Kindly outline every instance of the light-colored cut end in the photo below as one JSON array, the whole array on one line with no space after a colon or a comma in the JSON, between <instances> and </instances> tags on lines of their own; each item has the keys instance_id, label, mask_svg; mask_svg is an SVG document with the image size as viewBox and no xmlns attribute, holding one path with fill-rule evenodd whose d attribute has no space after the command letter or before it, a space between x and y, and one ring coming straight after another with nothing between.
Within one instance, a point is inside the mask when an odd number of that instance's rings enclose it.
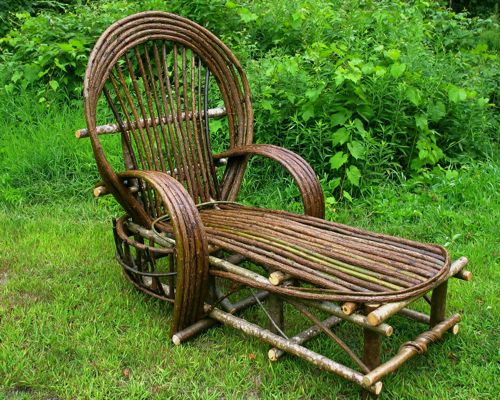
<instances>
[{"instance_id":1,"label":"light-colored cut end","mask_svg":"<svg viewBox=\"0 0 500 400\"><path fill-rule=\"evenodd\" d=\"M180 339L177 335L173 335L172 338L172 342L177 346L181 344L181 340Z\"/></svg>"},{"instance_id":2,"label":"light-colored cut end","mask_svg":"<svg viewBox=\"0 0 500 400\"><path fill-rule=\"evenodd\" d=\"M472 281L473 277L473 275L471 271L468 271L466 270L462 272L462 275L465 281Z\"/></svg>"},{"instance_id":3,"label":"light-colored cut end","mask_svg":"<svg viewBox=\"0 0 500 400\"><path fill-rule=\"evenodd\" d=\"M386 330L385 335L386 333L386 337L388 337L392 336L392 335L394 331L392 326L389 326Z\"/></svg>"},{"instance_id":4,"label":"light-colored cut end","mask_svg":"<svg viewBox=\"0 0 500 400\"><path fill-rule=\"evenodd\" d=\"M459 329L459 324L455 324L452 328L452 330L451 330L454 335L457 335L459 333L460 327Z\"/></svg>"},{"instance_id":5,"label":"light-colored cut end","mask_svg":"<svg viewBox=\"0 0 500 400\"><path fill-rule=\"evenodd\" d=\"M381 322L378 316L371 313L369 315L368 313L367 319L368 323L372 326L376 326L380 325Z\"/></svg>"},{"instance_id":6,"label":"light-colored cut end","mask_svg":"<svg viewBox=\"0 0 500 400\"><path fill-rule=\"evenodd\" d=\"M362 382L363 386L368 387L372 386L373 383L369 376L365 375L364 377L363 375Z\"/></svg>"},{"instance_id":7,"label":"light-colored cut end","mask_svg":"<svg viewBox=\"0 0 500 400\"><path fill-rule=\"evenodd\" d=\"M383 387L383 383L380 381L373 383L369 376L365 375L362 379L362 383L365 387L366 388L371 388L373 385L373 393L378 396L381 392Z\"/></svg>"},{"instance_id":8,"label":"light-colored cut end","mask_svg":"<svg viewBox=\"0 0 500 400\"><path fill-rule=\"evenodd\" d=\"M341 308L343 313L346 315L350 315L358 308L358 304L353 302L347 302L343 304Z\"/></svg>"},{"instance_id":9,"label":"light-colored cut end","mask_svg":"<svg viewBox=\"0 0 500 400\"><path fill-rule=\"evenodd\" d=\"M464 266L468 264L469 263L469 259L467 257L463 256L462 256L456 261L460 261L460 263Z\"/></svg>"},{"instance_id":10,"label":"light-colored cut end","mask_svg":"<svg viewBox=\"0 0 500 400\"><path fill-rule=\"evenodd\" d=\"M278 359L275 349L270 349L268 352L268 357L270 361L274 361L273 362L278 360Z\"/></svg>"},{"instance_id":11,"label":"light-colored cut end","mask_svg":"<svg viewBox=\"0 0 500 400\"><path fill-rule=\"evenodd\" d=\"M275 271L270 274L268 279L271 284L275 286L277 286L281 284L284 280L289 279L289 276L279 271Z\"/></svg>"},{"instance_id":12,"label":"light-colored cut end","mask_svg":"<svg viewBox=\"0 0 500 400\"><path fill-rule=\"evenodd\" d=\"M93 193L94 197L99 197L108 192L105 186L98 186L93 189Z\"/></svg>"},{"instance_id":13,"label":"light-colored cut end","mask_svg":"<svg viewBox=\"0 0 500 400\"><path fill-rule=\"evenodd\" d=\"M75 134L74 132L76 138L79 139L83 136L82 135L81 130L77 130L76 132L75 130Z\"/></svg>"}]
</instances>

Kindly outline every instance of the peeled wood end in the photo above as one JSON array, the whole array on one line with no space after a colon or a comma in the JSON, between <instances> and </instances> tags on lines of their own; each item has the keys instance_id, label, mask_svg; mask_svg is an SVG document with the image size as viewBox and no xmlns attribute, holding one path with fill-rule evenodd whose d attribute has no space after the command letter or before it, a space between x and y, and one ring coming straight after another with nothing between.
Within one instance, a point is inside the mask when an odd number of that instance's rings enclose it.
<instances>
[{"instance_id":1,"label":"peeled wood end","mask_svg":"<svg viewBox=\"0 0 500 400\"><path fill-rule=\"evenodd\" d=\"M463 270L461 274L464 280L467 281L471 281L473 279L473 275L471 271Z\"/></svg>"},{"instance_id":2,"label":"peeled wood end","mask_svg":"<svg viewBox=\"0 0 500 400\"><path fill-rule=\"evenodd\" d=\"M455 324L452 328L451 330L453 335L457 335L458 334L460 329L459 328L459 324Z\"/></svg>"},{"instance_id":3,"label":"peeled wood end","mask_svg":"<svg viewBox=\"0 0 500 400\"><path fill-rule=\"evenodd\" d=\"M276 353L276 350L273 348L268 351L268 357L270 361L277 361L279 358Z\"/></svg>"},{"instance_id":4,"label":"peeled wood end","mask_svg":"<svg viewBox=\"0 0 500 400\"><path fill-rule=\"evenodd\" d=\"M380 325L381 322L379 317L378 316L371 313L367 315L367 320L370 325L375 327L376 326Z\"/></svg>"},{"instance_id":5,"label":"peeled wood end","mask_svg":"<svg viewBox=\"0 0 500 400\"><path fill-rule=\"evenodd\" d=\"M289 278L289 276L279 271L275 271L270 274L268 279L271 284L275 286L276 286L280 285L283 281Z\"/></svg>"},{"instance_id":6,"label":"peeled wood end","mask_svg":"<svg viewBox=\"0 0 500 400\"><path fill-rule=\"evenodd\" d=\"M93 193L94 197L99 197L107 193L107 190L105 186L98 186L93 189Z\"/></svg>"},{"instance_id":7,"label":"peeled wood end","mask_svg":"<svg viewBox=\"0 0 500 400\"><path fill-rule=\"evenodd\" d=\"M362 379L362 382L363 386L368 387L372 385L372 381L369 377L365 375Z\"/></svg>"},{"instance_id":8,"label":"peeled wood end","mask_svg":"<svg viewBox=\"0 0 500 400\"><path fill-rule=\"evenodd\" d=\"M81 129L76 131L75 130L75 134L74 132L76 138L79 139L85 135L82 134L82 130Z\"/></svg>"},{"instance_id":9,"label":"peeled wood end","mask_svg":"<svg viewBox=\"0 0 500 400\"><path fill-rule=\"evenodd\" d=\"M350 315L358 308L358 304L356 303L351 302L347 302L343 304L341 308L343 313L346 315Z\"/></svg>"},{"instance_id":10,"label":"peeled wood end","mask_svg":"<svg viewBox=\"0 0 500 400\"><path fill-rule=\"evenodd\" d=\"M172 342L177 346L181 344L181 342L180 338L176 335L174 334L172 337Z\"/></svg>"},{"instance_id":11,"label":"peeled wood end","mask_svg":"<svg viewBox=\"0 0 500 400\"><path fill-rule=\"evenodd\" d=\"M394 331L392 326L389 326L386 330L385 335L387 336L385 337L389 337L392 336L393 332Z\"/></svg>"},{"instance_id":12,"label":"peeled wood end","mask_svg":"<svg viewBox=\"0 0 500 400\"><path fill-rule=\"evenodd\" d=\"M362 384L367 388L374 386L373 387L373 395L374 393L377 397L381 392L383 387L383 383L381 381L374 383L372 381L369 377L365 375L362 379Z\"/></svg>"}]
</instances>

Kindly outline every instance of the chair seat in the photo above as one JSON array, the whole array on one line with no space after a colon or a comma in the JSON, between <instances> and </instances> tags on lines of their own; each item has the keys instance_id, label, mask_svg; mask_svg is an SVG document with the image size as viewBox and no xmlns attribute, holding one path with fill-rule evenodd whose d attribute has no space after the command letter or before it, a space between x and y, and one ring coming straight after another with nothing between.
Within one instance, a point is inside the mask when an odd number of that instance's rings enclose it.
<instances>
[{"instance_id":1,"label":"chair seat","mask_svg":"<svg viewBox=\"0 0 500 400\"><path fill-rule=\"evenodd\" d=\"M214 208L199 210L206 230L209 243L218 248L234 253L240 254L250 261L274 271L281 271L300 281L300 285L288 286L282 290L298 297L317 299L383 303L406 300L425 293L447 278L450 264L449 256L442 246L426 244L363 230L313 217L286 212L245 206L237 204L222 204Z\"/></svg>"}]
</instances>

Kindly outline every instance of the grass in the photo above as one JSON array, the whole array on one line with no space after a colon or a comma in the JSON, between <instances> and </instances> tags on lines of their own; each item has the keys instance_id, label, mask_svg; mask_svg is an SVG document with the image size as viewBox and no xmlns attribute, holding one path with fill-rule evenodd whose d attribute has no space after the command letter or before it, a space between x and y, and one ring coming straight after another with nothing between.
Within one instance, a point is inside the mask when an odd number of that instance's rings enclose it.
<instances>
[{"instance_id":1,"label":"grass","mask_svg":"<svg viewBox=\"0 0 500 400\"><path fill-rule=\"evenodd\" d=\"M30 92L17 96L7 96L2 93L0 97L0 174L0 201L15 205L21 202L38 203L45 203L59 197L84 197L89 187L99 178L88 141L76 141L73 132L85 125L81 104L75 105L66 101L56 104L39 104Z\"/></svg>"},{"instance_id":2,"label":"grass","mask_svg":"<svg viewBox=\"0 0 500 400\"><path fill-rule=\"evenodd\" d=\"M0 265L0 398L13 399L189 398L198 399L288 399L357 398L359 389L350 384L289 356L274 365L267 360L267 346L228 328L214 328L182 346L174 347L168 337L171 314L169 307L134 290L123 278L113 257L113 246L109 221L114 209L107 200L101 205L88 199L80 201L62 201L47 205L13 205L1 208ZM475 280L469 283L453 280L450 286L449 311L463 313L460 334L433 346L429 354L414 359L386 379L382 398L421 399L492 399L498 392L498 286L498 184L499 168L493 162L461 169L457 175L444 171L396 186L381 187L348 205L329 206L328 218L375 230L447 245L453 256L468 255ZM296 208L295 192L287 186L280 193L277 182L260 188L258 195L246 197L253 203L279 203L268 199L283 199L292 209ZM395 333L393 338L384 342L384 357L420 332L418 328L399 318L394 318ZM322 350L340 360L345 359L334 345L325 340L316 340L311 343L313 349ZM361 343L360 331L352 327L340 327L339 334L351 343ZM242 195L253 192L256 182L250 175ZM299 321L292 315L291 324Z\"/></svg>"}]
</instances>

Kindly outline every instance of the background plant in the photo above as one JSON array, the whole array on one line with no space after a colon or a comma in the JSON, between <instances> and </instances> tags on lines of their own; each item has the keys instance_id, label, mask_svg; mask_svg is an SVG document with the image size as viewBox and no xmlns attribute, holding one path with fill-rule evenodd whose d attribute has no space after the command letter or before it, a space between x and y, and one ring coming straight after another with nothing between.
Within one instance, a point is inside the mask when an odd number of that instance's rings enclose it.
<instances>
[{"instance_id":1,"label":"background plant","mask_svg":"<svg viewBox=\"0 0 500 400\"><path fill-rule=\"evenodd\" d=\"M498 17L499 9L499 3L495 0L447 0L443 3L449 6L456 11L460 12L465 10L475 16L480 15L484 16L497 15Z\"/></svg>"},{"instance_id":2,"label":"background plant","mask_svg":"<svg viewBox=\"0 0 500 400\"><path fill-rule=\"evenodd\" d=\"M470 18L465 14L457 14L434 2L412 1L337 0L325 3L317 0L285 1L216 1L202 0L193 2L149 0L134 2L127 0L33 2L31 7L15 8L9 13L12 29L0 39L0 85L4 98L24 99L20 105L14 101L5 114L0 143L4 156L0 163L9 193L25 193L17 199L33 199L29 189L22 189L23 175L31 169L46 172L32 175L40 187L69 167L64 159L43 163L40 157L19 154L17 141L37 141L40 154L52 154L54 141L49 132L42 138L34 136L36 129L18 135L19 113L29 116L30 102L40 102L45 129L52 124L51 118L64 110L68 131L81 127L81 83L88 55L99 34L116 19L141 10L158 9L179 13L200 22L223 38L243 62L252 86L256 119L256 141L284 145L303 155L313 166L320 176L330 202L357 195L371 186L389 180L402 180L425 173L437 165L454 168L474 160L495 158L498 147L499 39L497 22L492 19ZM89 157L79 154L89 146L74 147L67 138L67 151L74 151L77 160ZM276 175L268 166L255 161L256 174ZM16 168L9 162L14 159L20 160Z\"/></svg>"}]
</instances>

